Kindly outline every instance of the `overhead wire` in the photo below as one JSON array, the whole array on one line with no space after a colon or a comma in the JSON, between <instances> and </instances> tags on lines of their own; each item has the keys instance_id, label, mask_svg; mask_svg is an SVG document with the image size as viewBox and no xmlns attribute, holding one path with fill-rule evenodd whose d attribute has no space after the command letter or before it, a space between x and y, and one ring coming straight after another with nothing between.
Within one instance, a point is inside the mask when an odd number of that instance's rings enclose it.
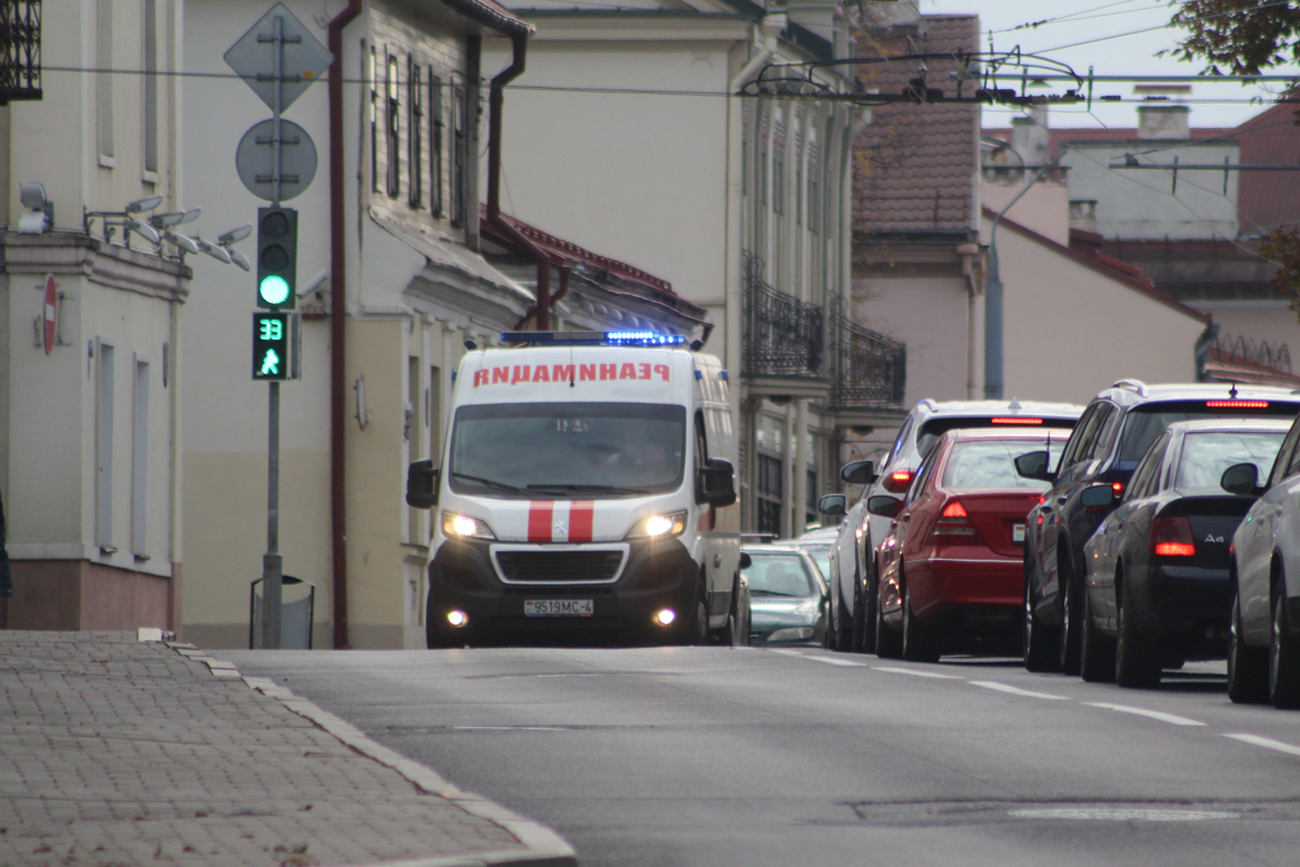
<instances>
[{"instance_id":1,"label":"overhead wire","mask_svg":"<svg viewBox=\"0 0 1300 867\"><path fill-rule=\"evenodd\" d=\"M1036 21L1023 23L1012 27L998 29L987 31L992 34L1015 32L1037 29L1042 26L1060 23L1069 23L1084 20L1149 11L1150 7L1109 12L1098 15L1091 15L1091 13L1140 1L1138 0L1119 0L1101 6ZM1160 5L1164 5L1163 0L1147 0L1148 4L1154 2Z\"/></svg>"}]
</instances>

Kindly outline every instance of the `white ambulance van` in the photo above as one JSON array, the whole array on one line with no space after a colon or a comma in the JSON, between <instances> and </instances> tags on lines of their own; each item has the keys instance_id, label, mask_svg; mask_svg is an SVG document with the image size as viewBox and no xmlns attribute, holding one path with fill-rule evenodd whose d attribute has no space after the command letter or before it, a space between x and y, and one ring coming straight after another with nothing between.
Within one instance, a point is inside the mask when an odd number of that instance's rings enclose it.
<instances>
[{"instance_id":1,"label":"white ambulance van","mask_svg":"<svg viewBox=\"0 0 1300 867\"><path fill-rule=\"evenodd\" d=\"M748 643L749 618L740 576L739 518L734 479L738 440L727 394L728 374L714 357L685 349L681 338L648 332L513 332L501 336L515 348L474 349L464 357L454 378L451 414L440 467L429 461L414 462L408 472L407 501L414 507L435 509L426 605L426 628L429 648L523 640L529 637L605 630L635 640L702 644L710 637L729 644Z\"/></svg>"}]
</instances>

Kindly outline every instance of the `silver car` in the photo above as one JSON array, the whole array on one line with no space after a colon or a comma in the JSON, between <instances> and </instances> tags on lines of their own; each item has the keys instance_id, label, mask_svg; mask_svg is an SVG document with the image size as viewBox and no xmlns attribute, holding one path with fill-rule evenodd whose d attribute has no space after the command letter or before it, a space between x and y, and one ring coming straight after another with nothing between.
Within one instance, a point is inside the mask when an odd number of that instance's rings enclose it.
<instances>
[{"instance_id":1,"label":"silver car","mask_svg":"<svg viewBox=\"0 0 1300 867\"><path fill-rule=\"evenodd\" d=\"M751 562L743 568L743 577L747 580L751 602L751 643L776 643L823 642L827 623L827 595L825 582L811 556L805 551L792 545L756 545L745 548Z\"/></svg>"}]
</instances>

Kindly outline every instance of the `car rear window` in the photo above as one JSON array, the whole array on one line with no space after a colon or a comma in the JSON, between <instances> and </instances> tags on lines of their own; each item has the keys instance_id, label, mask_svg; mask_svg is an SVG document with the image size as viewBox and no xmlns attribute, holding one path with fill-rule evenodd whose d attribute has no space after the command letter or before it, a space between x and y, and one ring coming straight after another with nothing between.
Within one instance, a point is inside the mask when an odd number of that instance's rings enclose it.
<instances>
[{"instance_id":1,"label":"car rear window","mask_svg":"<svg viewBox=\"0 0 1300 867\"><path fill-rule=\"evenodd\" d=\"M812 579L807 573L800 558L793 554L760 554L750 550L752 565L744 570L752 595L803 598L815 595L817 591Z\"/></svg>"},{"instance_id":2,"label":"car rear window","mask_svg":"<svg viewBox=\"0 0 1300 867\"><path fill-rule=\"evenodd\" d=\"M1185 436L1179 460L1176 487L1181 489L1218 488L1223 472L1231 466L1244 463L1255 464L1259 479L1265 478L1279 450L1287 431L1262 432L1206 431L1190 433Z\"/></svg>"},{"instance_id":3,"label":"car rear window","mask_svg":"<svg viewBox=\"0 0 1300 867\"><path fill-rule=\"evenodd\" d=\"M965 489L976 488L1036 491L1041 493L1049 487L1047 482L1021 477L1017 471L1013 461L1017 456L1042 448L1042 444L1029 440L1018 439L1014 440L977 440L955 443L949 456L943 476L943 487L951 489ZM1049 466L1056 466L1067 440L1063 438L1049 443Z\"/></svg>"},{"instance_id":4,"label":"car rear window","mask_svg":"<svg viewBox=\"0 0 1300 867\"><path fill-rule=\"evenodd\" d=\"M1294 418L1300 410L1299 403L1272 400L1266 401L1253 401L1195 400L1197 401L1155 402L1135 407L1128 412L1124 424L1118 461L1115 468L1121 470L1133 470L1158 435L1174 422L1197 419L1258 417L1279 417ZM1239 404L1235 406L1221 406L1230 403Z\"/></svg>"},{"instance_id":5,"label":"car rear window","mask_svg":"<svg viewBox=\"0 0 1300 867\"><path fill-rule=\"evenodd\" d=\"M938 440L948 430L1001 427L1012 423L1007 420L1013 417L1009 416L962 416L933 418L921 426L917 439L917 452L920 457L925 458ZM1077 422L1077 418L1056 418L1022 415L1017 420L1035 427L1069 430L1073 429ZM1062 442L1069 437L1062 437Z\"/></svg>"}]
</instances>

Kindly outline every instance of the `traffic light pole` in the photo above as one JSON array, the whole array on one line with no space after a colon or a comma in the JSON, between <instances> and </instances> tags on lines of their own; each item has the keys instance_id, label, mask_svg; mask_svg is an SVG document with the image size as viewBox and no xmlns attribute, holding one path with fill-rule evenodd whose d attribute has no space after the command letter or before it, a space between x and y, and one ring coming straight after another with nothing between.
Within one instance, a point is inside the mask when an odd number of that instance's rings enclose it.
<instances>
[{"instance_id":1,"label":"traffic light pole","mask_svg":"<svg viewBox=\"0 0 1300 867\"><path fill-rule=\"evenodd\" d=\"M268 489L267 550L263 559L263 605L262 646L266 649L281 649L283 571L282 557L278 552L280 381L270 381L269 386L268 419ZM282 162L281 132L284 44L283 18L276 16L274 20L273 51L274 100L273 113L273 207L280 207Z\"/></svg>"}]
</instances>

